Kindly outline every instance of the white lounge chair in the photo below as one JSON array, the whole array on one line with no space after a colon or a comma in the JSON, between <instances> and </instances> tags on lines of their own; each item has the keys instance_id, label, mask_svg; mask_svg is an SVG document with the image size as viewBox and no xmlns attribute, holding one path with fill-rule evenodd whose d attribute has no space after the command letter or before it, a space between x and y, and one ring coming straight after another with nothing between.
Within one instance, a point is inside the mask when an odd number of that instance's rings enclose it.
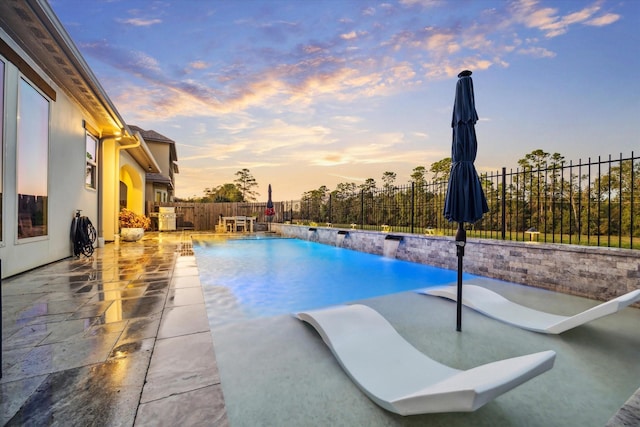
<instances>
[{"instance_id":1,"label":"white lounge chair","mask_svg":"<svg viewBox=\"0 0 640 427\"><path fill-rule=\"evenodd\" d=\"M513 302L490 290L479 286L471 285L463 285L463 298L462 304L488 316L524 329L550 334L558 334L591 321L617 312L640 299L640 289L633 291L587 310L573 316L558 315L536 310ZM457 286L445 286L447 287L427 288L416 291L423 294L442 297L457 301Z\"/></svg>"},{"instance_id":2,"label":"white lounge chair","mask_svg":"<svg viewBox=\"0 0 640 427\"><path fill-rule=\"evenodd\" d=\"M546 351L494 362L465 371L458 370L434 361L416 349L400 336L387 320L374 310L364 305L348 305L297 313L297 317L313 326L319 333L345 371L369 398L386 410L402 415L445 412L474 411L501 394L552 368L555 360L555 351Z\"/></svg>"}]
</instances>

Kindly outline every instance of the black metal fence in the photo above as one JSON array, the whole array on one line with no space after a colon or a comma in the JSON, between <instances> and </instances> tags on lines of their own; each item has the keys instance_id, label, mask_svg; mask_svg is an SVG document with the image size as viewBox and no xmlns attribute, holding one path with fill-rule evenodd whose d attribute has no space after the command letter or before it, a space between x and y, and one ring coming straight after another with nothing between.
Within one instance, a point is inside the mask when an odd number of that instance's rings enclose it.
<instances>
[{"instance_id":1,"label":"black metal fence","mask_svg":"<svg viewBox=\"0 0 640 427\"><path fill-rule=\"evenodd\" d=\"M478 223L466 225L470 237L517 240L535 240L545 242L603 246L640 249L640 158L632 153L630 157L625 157L580 161L576 164L563 162L549 167L508 169L479 175L491 210ZM419 184L414 183L377 189L354 191L349 193L336 191L322 195L315 194L297 201L283 202L281 219L287 221L376 230L386 230L402 232L453 235L458 224L448 222L442 215L447 187L446 180Z\"/></svg>"}]
</instances>

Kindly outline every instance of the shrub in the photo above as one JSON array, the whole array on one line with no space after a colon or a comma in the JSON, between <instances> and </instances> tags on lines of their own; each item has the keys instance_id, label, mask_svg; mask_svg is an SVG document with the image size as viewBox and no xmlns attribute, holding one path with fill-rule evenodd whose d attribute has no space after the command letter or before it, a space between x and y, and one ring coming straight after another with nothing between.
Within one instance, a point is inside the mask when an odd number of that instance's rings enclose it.
<instances>
[{"instance_id":1,"label":"shrub","mask_svg":"<svg viewBox=\"0 0 640 427\"><path fill-rule=\"evenodd\" d=\"M142 228L146 230L150 229L151 223L150 218L143 215L137 214L123 207L119 214L120 226L122 228Z\"/></svg>"}]
</instances>

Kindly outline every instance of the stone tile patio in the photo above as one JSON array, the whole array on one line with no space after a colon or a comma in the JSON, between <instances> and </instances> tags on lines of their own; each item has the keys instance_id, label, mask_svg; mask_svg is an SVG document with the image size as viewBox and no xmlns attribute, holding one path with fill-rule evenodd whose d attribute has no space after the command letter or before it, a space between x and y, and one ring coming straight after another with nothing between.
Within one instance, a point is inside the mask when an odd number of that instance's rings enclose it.
<instances>
[{"instance_id":1,"label":"stone tile patio","mask_svg":"<svg viewBox=\"0 0 640 427\"><path fill-rule=\"evenodd\" d=\"M92 257L71 258L4 280L2 284L2 378L0 382L0 423L9 426L36 425L128 426L191 425L226 426L228 422L197 268L188 237L180 233L150 233L141 242L113 244L97 249Z\"/></svg>"}]
</instances>

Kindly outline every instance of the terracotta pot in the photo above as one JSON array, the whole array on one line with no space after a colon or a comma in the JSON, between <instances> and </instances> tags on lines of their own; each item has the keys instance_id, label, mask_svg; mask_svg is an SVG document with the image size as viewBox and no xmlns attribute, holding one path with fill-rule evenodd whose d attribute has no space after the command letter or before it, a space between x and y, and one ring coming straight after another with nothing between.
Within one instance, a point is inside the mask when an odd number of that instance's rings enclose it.
<instances>
[{"instance_id":1,"label":"terracotta pot","mask_svg":"<svg viewBox=\"0 0 640 427\"><path fill-rule=\"evenodd\" d=\"M120 233L120 239L123 241L127 241L134 242L140 240L144 235L144 228L121 228Z\"/></svg>"}]
</instances>

